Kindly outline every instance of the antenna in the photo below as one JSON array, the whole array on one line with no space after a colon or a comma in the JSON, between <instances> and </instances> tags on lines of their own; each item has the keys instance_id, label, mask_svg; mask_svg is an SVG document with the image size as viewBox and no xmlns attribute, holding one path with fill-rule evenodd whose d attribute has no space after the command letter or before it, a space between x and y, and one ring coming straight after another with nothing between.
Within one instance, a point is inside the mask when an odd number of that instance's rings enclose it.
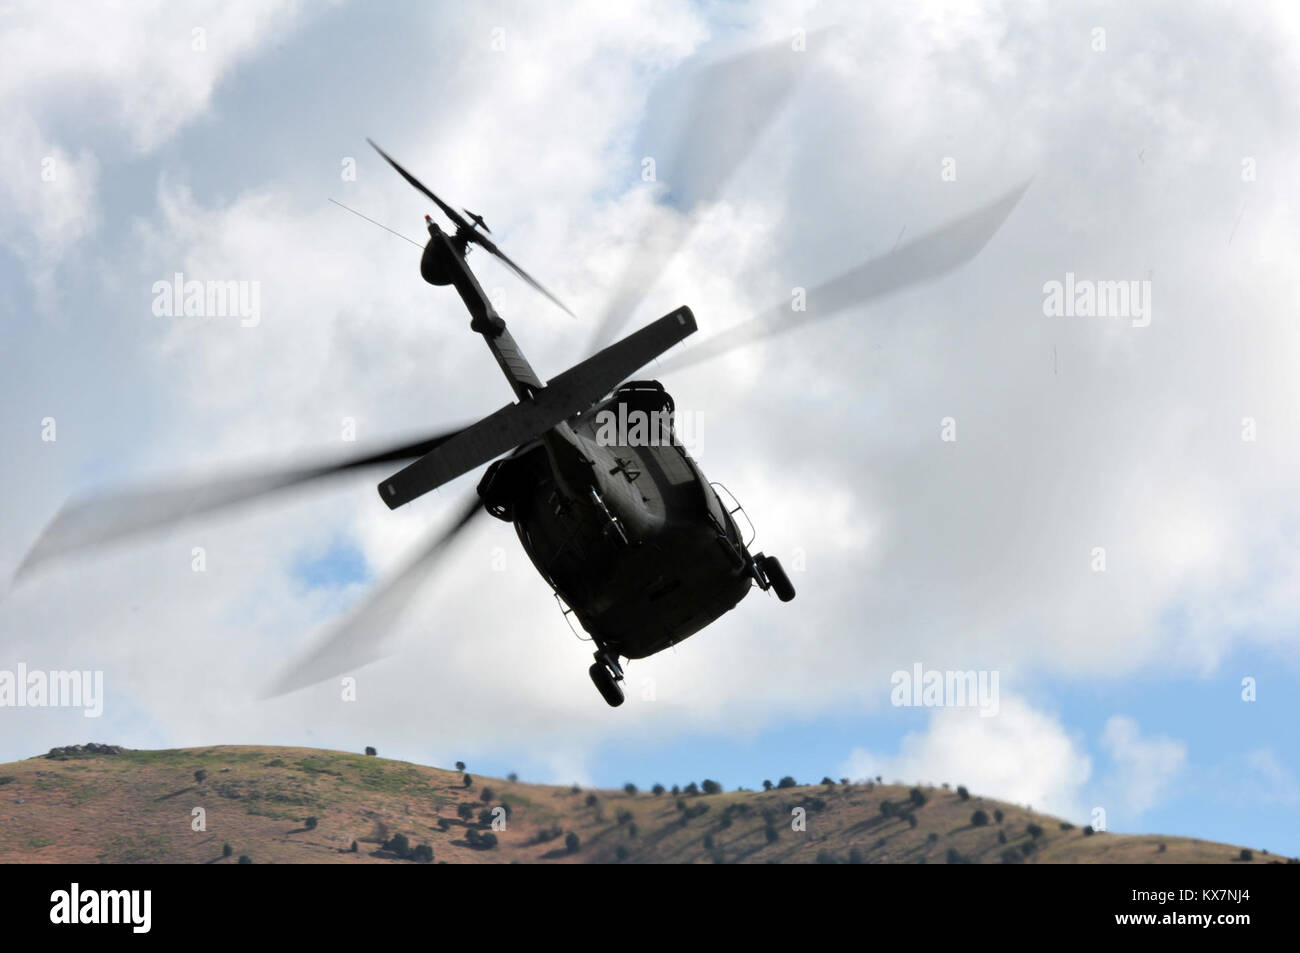
<instances>
[{"instance_id":1,"label":"antenna","mask_svg":"<svg viewBox=\"0 0 1300 953\"><path fill-rule=\"evenodd\" d=\"M380 227L394 235L407 241L419 248L423 248L424 245L385 225L331 198L329 201L338 206L367 221Z\"/></svg>"}]
</instances>

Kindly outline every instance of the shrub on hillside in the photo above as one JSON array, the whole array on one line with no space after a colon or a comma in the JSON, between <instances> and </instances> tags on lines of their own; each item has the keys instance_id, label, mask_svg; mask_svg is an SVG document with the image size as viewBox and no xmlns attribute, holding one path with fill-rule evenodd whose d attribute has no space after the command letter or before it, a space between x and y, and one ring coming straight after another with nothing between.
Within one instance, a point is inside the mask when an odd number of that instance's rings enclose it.
<instances>
[{"instance_id":1,"label":"shrub on hillside","mask_svg":"<svg viewBox=\"0 0 1300 953\"><path fill-rule=\"evenodd\" d=\"M409 839L403 833L397 833L390 839L384 842L382 846L384 850L389 851L402 858L407 858L410 854L410 848Z\"/></svg>"},{"instance_id":2,"label":"shrub on hillside","mask_svg":"<svg viewBox=\"0 0 1300 953\"><path fill-rule=\"evenodd\" d=\"M378 751L372 746L366 746L363 753L367 756L376 756Z\"/></svg>"},{"instance_id":3,"label":"shrub on hillside","mask_svg":"<svg viewBox=\"0 0 1300 953\"><path fill-rule=\"evenodd\" d=\"M778 788L791 788L797 786L795 779L791 776L783 776L778 784Z\"/></svg>"},{"instance_id":4,"label":"shrub on hillside","mask_svg":"<svg viewBox=\"0 0 1300 953\"><path fill-rule=\"evenodd\" d=\"M971 820L972 826L980 827L985 826L989 823L989 816L984 810L980 809L972 813Z\"/></svg>"},{"instance_id":5,"label":"shrub on hillside","mask_svg":"<svg viewBox=\"0 0 1300 953\"><path fill-rule=\"evenodd\" d=\"M569 832L565 838L565 846L568 853L572 854L579 851L581 844L579 836L574 832Z\"/></svg>"},{"instance_id":6,"label":"shrub on hillside","mask_svg":"<svg viewBox=\"0 0 1300 953\"><path fill-rule=\"evenodd\" d=\"M964 786L958 786L957 791L958 798L964 801L969 799L970 795L968 789Z\"/></svg>"}]
</instances>

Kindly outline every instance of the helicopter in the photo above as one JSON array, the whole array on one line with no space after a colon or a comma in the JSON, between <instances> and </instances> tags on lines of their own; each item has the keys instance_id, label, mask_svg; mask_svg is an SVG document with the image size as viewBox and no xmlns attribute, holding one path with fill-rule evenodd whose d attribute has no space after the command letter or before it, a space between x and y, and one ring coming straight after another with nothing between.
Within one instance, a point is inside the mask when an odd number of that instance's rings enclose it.
<instances>
[{"instance_id":1,"label":"helicopter","mask_svg":"<svg viewBox=\"0 0 1300 953\"><path fill-rule=\"evenodd\" d=\"M480 512L512 525L523 549L568 618L575 618L595 648L588 675L604 701L615 708L624 702L625 660L643 659L683 642L729 612L754 588L790 603L797 594L778 557L751 550L754 535L746 513L723 485L710 482L675 434L675 402L661 382L634 376L657 359L663 374L943 274L976 256L1016 206L1028 182L961 218L808 290L815 307L793 315L785 302L684 352L665 356L698 330L691 308L680 306L544 382L533 369L467 262L471 248L483 249L563 311L574 312L497 247L481 214L456 211L372 141L378 155L450 220L450 232L425 214L428 236L418 265L422 279L433 286L454 288L516 399L474 423L342 461L105 495L65 505L30 550L17 575L51 558L334 475L377 466L406 464L377 484L379 499L393 510L484 466L474 494L454 509L452 522L341 625L270 687L269 696L295 691L376 658L376 642L456 539ZM783 68L771 71L768 86L755 82L754 53L712 68L704 86L725 96L730 115L738 88L752 89L764 112L758 121L741 121L722 166L734 167L792 83ZM595 342L605 339L683 237L646 238L647 253L630 264L597 329ZM650 440L607 422L634 417L658 422Z\"/></svg>"}]
</instances>

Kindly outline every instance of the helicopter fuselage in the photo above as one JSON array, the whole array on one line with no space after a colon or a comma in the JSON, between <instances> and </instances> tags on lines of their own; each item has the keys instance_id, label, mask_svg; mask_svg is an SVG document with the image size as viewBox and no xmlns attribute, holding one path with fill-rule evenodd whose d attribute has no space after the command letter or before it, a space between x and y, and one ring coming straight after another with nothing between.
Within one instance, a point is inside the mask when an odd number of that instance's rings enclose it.
<instances>
[{"instance_id":1,"label":"helicopter fuselage","mask_svg":"<svg viewBox=\"0 0 1300 953\"><path fill-rule=\"evenodd\" d=\"M756 583L752 558L734 518L674 432L672 399L657 382L631 382L601 403L524 446L489 470L478 488L487 510L497 517L512 522L533 565L602 648L628 659L643 658L684 640L734 607ZM610 424L629 417L653 424L631 430Z\"/></svg>"}]
</instances>

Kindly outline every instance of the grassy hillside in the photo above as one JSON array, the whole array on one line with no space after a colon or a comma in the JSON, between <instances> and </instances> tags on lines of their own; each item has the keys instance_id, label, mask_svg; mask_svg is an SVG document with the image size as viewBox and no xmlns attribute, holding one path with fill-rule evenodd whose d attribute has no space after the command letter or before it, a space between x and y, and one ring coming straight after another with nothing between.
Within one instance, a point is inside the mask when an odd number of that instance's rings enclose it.
<instances>
[{"instance_id":1,"label":"grassy hillside","mask_svg":"<svg viewBox=\"0 0 1300 953\"><path fill-rule=\"evenodd\" d=\"M1257 863L1278 860L1258 849L1244 862L1241 847L1177 837L1094 834L1009 804L934 788L856 784L680 796L584 790L480 778L450 771L357 754L302 748L236 746L150 751L93 746L101 750L68 749L0 767L0 862L236 863L242 854L254 863L413 863L398 856L394 835L404 835L410 847L429 845L436 863L687 863L732 862L1000 863ZM493 847L481 843L492 829L479 821L480 812L508 804L508 818ZM805 808L806 831L791 828L795 806ZM205 811L206 831L192 831L195 807ZM989 816L986 825L971 822L976 810ZM577 835L577 850L565 847L569 834Z\"/></svg>"}]
</instances>

